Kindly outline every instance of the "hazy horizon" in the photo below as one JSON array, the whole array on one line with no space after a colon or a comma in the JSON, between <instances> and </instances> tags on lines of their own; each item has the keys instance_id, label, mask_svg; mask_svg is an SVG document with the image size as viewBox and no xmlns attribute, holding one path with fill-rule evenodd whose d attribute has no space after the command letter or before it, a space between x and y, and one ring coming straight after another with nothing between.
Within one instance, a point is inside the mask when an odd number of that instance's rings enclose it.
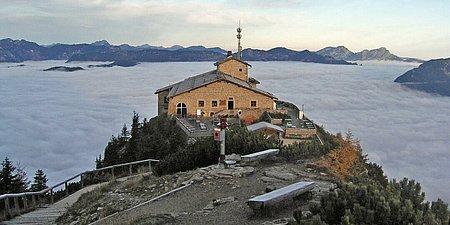
<instances>
[{"instance_id":1,"label":"hazy horizon","mask_svg":"<svg viewBox=\"0 0 450 225\"><path fill-rule=\"evenodd\" d=\"M12 39L15 40L24 40L36 43L42 46L50 46L58 44L64 44L68 45L77 44L92 44L99 41L106 41L111 45L115 46L119 46L123 44L127 44L131 46L137 47L145 45L149 45L155 47L161 47L168 48L176 46L189 47L198 46L202 46L208 48L213 48L217 47L226 50L228 50L220 46L207 46L199 44L197 45L188 45L184 46L179 44L174 44L165 46L159 45L153 45L149 43L145 43L134 45L132 45L128 43L112 43L109 41L104 39L98 40L96 40L90 43L85 42L69 43L55 42L57 43L46 44L38 43L32 40L20 39ZM358 50L353 50L347 47L347 46L340 45L330 46L332 45L327 45L315 50L309 49L295 49L289 48L285 46L274 46L267 48L262 48L258 50L268 50L279 47L286 48L297 51L310 50L308 51L316 52L324 48L331 47L338 47L342 46L345 47L350 50L350 51L355 53L360 52L364 50L370 50L382 48L387 48L383 46L376 47L371 49L365 48ZM387 49L392 54L396 55L400 57L411 57L409 56L402 56L395 53ZM249 47L245 47L244 50L247 49L257 49L255 48ZM369 61L378 61L376 60L366 60ZM430 58L430 60L433 59L438 59L436 58ZM5 39L7 38L9 37L5 37ZM449 57L444 57L447 58ZM420 59L422 58L417 58Z\"/></svg>"},{"instance_id":2,"label":"hazy horizon","mask_svg":"<svg viewBox=\"0 0 450 225\"><path fill-rule=\"evenodd\" d=\"M243 29L243 37L242 41L244 48L269 49L276 46L283 46L291 49L315 51L328 46L345 46L353 51L383 47L400 56L425 59L449 57L450 47L450 30L448 26L450 6L450 1L409 1L405 0L393 1L386 0L374 1L365 0L357 1L335 0L320 2L309 0L255 0L233 1L214 0L210 1L200 0L179 1L175 0L164 1L150 0L97 0L93 1L87 0L74 1L64 0L33 1L29 0L17 1L0 0L2 19L0 23L0 34L6 38L29 40L46 45L56 43L89 43L103 39L115 44L127 43L133 45L148 44L158 46L169 46L177 44L185 46L200 45L213 47L217 46L233 51L237 50L236 29L239 20Z\"/></svg>"}]
</instances>

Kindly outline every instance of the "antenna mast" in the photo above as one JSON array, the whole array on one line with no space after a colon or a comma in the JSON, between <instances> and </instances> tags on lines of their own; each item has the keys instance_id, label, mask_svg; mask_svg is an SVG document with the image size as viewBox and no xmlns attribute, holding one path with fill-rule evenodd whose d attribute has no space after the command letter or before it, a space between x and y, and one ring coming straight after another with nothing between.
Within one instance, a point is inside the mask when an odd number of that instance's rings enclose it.
<instances>
[{"instance_id":1,"label":"antenna mast","mask_svg":"<svg viewBox=\"0 0 450 225\"><path fill-rule=\"evenodd\" d=\"M242 54L242 48L241 43L240 41L242 36L241 34L242 30L240 26L240 19L239 22L239 28L238 26L237 31L238 35L237 33L238 44L238 48L237 59L241 60Z\"/></svg>"}]
</instances>

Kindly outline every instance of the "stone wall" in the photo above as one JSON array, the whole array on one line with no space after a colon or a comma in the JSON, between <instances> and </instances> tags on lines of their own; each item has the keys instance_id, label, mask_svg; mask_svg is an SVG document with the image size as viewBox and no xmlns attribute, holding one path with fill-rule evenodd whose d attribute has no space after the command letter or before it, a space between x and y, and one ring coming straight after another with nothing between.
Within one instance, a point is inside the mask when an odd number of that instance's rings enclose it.
<instances>
[{"instance_id":1,"label":"stone wall","mask_svg":"<svg viewBox=\"0 0 450 225\"><path fill-rule=\"evenodd\" d=\"M236 60L231 59L220 64L219 64L217 69L222 72L237 78L248 82L248 66L245 64Z\"/></svg>"},{"instance_id":2,"label":"stone wall","mask_svg":"<svg viewBox=\"0 0 450 225\"><path fill-rule=\"evenodd\" d=\"M316 135L316 129L311 129L293 128L286 128L285 133L285 137L288 138L308 138L312 137Z\"/></svg>"},{"instance_id":3,"label":"stone wall","mask_svg":"<svg viewBox=\"0 0 450 225\"><path fill-rule=\"evenodd\" d=\"M207 85L190 91L173 97L170 100L168 112L170 114L176 114L176 107L178 103L185 103L187 107L187 111L188 115L196 115L198 110L202 110L207 118L211 113L214 113L227 111L228 103L232 97L234 104L234 110L237 115L237 110L250 111L272 110L274 107L274 100L270 97L248 89L244 88L232 83L223 81L212 83ZM199 101L204 101L204 106L202 107L198 106ZM251 101L256 101L256 107L251 107ZM217 101L217 107L212 106L212 101Z\"/></svg>"}]
</instances>

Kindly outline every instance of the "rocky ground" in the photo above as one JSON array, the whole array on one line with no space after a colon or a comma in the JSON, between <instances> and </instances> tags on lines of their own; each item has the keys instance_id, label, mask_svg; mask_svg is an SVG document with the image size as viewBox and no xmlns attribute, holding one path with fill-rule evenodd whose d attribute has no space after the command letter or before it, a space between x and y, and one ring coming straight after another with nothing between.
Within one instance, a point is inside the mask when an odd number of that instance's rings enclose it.
<instances>
[{"instance_id":1,"label":"rocky ground","mask_svg":"<svg viewBox=\"0 0 450 225\"><path fill-rule=\"evenodd\" d=\"M300 206L304 212L310 208L308 202L318 202L321 195L335 186L331 177L325 174L317 172L307 167L308 161L300 161L293 163L280 162L276 160L244 165L239 165L226 169L215 165L190 171L160 177L156 177L150 174L146 174L127 179L117 180L98 191L85 195L58 221L62 224L88 224L113 213L125 210L176 188L189 184L190 186L182 190L153 202L146 204L135 212L129 211L134 216L125 218L121 214L109 219L120 224L125 221L129 224L247 224L286 224L285 220L292 220L293 209ZM246 201L253 197L299 181L312 181L316 183L311 200L287 201L278 208L271 210L270 215L255 212L248 207ZM105 224L110 223L105 220Z\"/></svg>"}]
</instances>

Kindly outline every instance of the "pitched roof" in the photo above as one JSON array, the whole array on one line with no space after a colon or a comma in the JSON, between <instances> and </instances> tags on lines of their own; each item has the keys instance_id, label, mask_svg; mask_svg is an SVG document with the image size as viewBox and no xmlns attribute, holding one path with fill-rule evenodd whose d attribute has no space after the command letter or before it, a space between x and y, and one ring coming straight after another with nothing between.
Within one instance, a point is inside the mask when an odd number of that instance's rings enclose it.
<instances>
[{"instance_id":1,"label":"pitched roof","mask_svg":"<svg viewBox=\"0 0 450 225\"><path fill-rule=\"evenodd\" d=\"M247 128L249 131L253 131L261 129L266 129L264 128L272 129L276 130L280 132L284 132L284 130L280 127L276 125L262 121L263 122L260 122L247 126Z\"/></svg>"},{"instance_id":2,"label":"pitched roof","mask_svg":"<svg viewBox=\"0 0 450 225\"><path fill-rule=\"evenodd\" d=\"M246 65L251 67L252 66L248 63L239 59L235 58L230 56L231 57L228 57L225 59L221 61L214 63L215 66L217 66L230 60L235 60L241 63L246 64Z\"/></svg>"},{"instance_id":3,"label":"pitched roof","mask_svg":"<svg viewBox=\"0 0 450 225\"><path fill-rule=\"evenodd\" d=\"M182 81L156 90L155 94L159 93L166 90L170 90L169 91L168 97L172 97L192 90L206 85L212 83L223 80L251 90L270 97L272 98L276 98L275 96L268 92L263 91L259 89L252 87L251 83L245 81L231 76L217 70L213 70L196 76L190 77Z\"/></svg>"}]
</instances>

